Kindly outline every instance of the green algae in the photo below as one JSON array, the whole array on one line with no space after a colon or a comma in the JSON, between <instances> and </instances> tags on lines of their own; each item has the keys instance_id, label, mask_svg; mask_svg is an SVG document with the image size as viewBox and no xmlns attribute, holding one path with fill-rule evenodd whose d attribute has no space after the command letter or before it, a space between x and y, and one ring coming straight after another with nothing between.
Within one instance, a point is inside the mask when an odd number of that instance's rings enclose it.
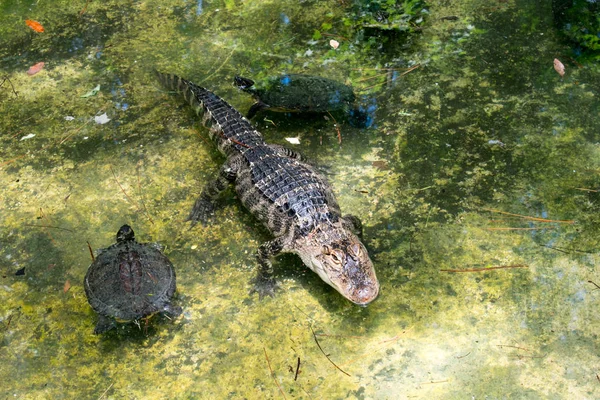
<instances>
[{"instance_id":1,"label":"green algae","mask_svg":"<svg viewBox=\"0 0 600 400\"><path fill-rule=\"evenodd\" d=\"M531 2L429 1L429 15L411 35L366 34L345 21L354 17L350 2L232 1L198 3L197 1L91 2L79 17L83 4L4 2L0 20L0 68L18 92L16 96L6 81L0 88L0 178L3 189L0 193L0 374L4 398L281 398L276 381L288 398L597 398L597 292L589 280L598 282L599 170L598 65L578 66L562 56L570 53L553 30L551 7ZM285 137L300 137L299 150L329 178L343 210L362 217L366 241L382 286L379 299L364 309L348 303L291 255L277 258L276 274L282 289L273 300L248 295L257 245L270 238L228 190L211 225L190 227L185 219L204 182L212 178L222 162L195 115L180 100L162 91L149 73L153 68L178 73L210 88L243 111L253 102L230 84L233 75L248 73L257 79L287 72L316 73L353 84L366 105L376 105L373 127L361 130L342 123L340 147L335 128L317 118L281 117L255 121L269 141L286 145ZM131 223L141 241L160 242L175 266L179 281L175 302L183 307L184 315L173 321L157 316L146 327L130 324L103 336L92 335L96 317L87 303L81 282L91 261L87 241L95 249L107 246L122 223ZM22 20L38 19L48 32L31 33ZM562 80L551 66L557 54L568 69ZM42 60L48 63L38 75L26 76L27 67ZM311 327L324 351L349 377L337 370L318 349ZM110 122L98 125L92 118L107 112ZM336 51L328 43L332 36L341 43ZM97 96L81 98L99 84ZM419 63L421 67L400 77L401 72ZM302 366L295 380L298 356ZM14 275L25 266L25 276Z\"/></svg>"}]
</instances>

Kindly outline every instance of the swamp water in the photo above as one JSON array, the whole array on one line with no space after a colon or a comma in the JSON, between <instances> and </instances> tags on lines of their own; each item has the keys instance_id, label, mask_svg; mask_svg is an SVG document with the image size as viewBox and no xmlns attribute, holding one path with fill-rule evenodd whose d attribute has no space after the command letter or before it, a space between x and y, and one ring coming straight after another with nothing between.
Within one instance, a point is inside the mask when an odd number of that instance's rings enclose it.
<instances>
[{"instance_id":1,"label":"swamp water","mask_svg":"<svg viewBox=\"0 0 600 400\"><path fill-rule=\"evenodd\" d=\"M66 398L357 399L592 399L600 397L598 255L600 218L599 69L596 61L580 62L554 25L551 2L507 0L408 1L394 13L381 2L323 1L5 1L0 2L0 397L8 399ZM153 68L178 74L212 90L245 114L254 101L231 84L235 74L258 80L285 72L320 75L352 85L365 118L359 127L340 114L303 116L263 112L252 120L268 142L286 145L303 154L330 180L343 211L362 217L365 240L382 286L379 298L364 309L349 303L292 255L278 257L274 266L281 289L273 299L248 294L255 267L254 251L270 236L239 203L231 190L224 193L212 224L192 227L185 220L204 183L214 177L223 161L189 107L160 88L151 72ZM86 301L82 280L91 261L90 250L108 246L121 224L131 223L140 242L159 242L177 270L178 290L174 300L184 311L176 320L156 316L146 325L128 324L103 335L92 334L97 317ZM562 78L552 66L556 57L566 68ZM45 32L36 32L25 20L39 21Z\"/></svg>"}]
</instances>

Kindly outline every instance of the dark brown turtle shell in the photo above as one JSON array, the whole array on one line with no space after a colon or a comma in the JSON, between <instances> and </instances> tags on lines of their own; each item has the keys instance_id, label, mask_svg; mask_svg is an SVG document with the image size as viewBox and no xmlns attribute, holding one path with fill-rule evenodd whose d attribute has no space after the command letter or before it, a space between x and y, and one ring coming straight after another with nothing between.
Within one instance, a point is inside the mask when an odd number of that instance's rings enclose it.
<instances>
[{"instance_id":1,"label":"dark brown turtle shell","mask_svg":"<svg viewBox=\"0 0 600 400\"><path fill-rule=\"evenodd\" d=\"M170 306L171 299L176 289L176 278L173 266L167 257L151 245L138 243L135 239L133 230L127 225L122 225L117 234L117 242L109 247L100 251L94 262L90 265L84 280L84 288L90 305L99 315L99 320L94 332L101 333L111 329L116 326L116 322L134 321L151 315L159 311L177 317L181 312L181 308Z\"/></svg>"}]
</instances>

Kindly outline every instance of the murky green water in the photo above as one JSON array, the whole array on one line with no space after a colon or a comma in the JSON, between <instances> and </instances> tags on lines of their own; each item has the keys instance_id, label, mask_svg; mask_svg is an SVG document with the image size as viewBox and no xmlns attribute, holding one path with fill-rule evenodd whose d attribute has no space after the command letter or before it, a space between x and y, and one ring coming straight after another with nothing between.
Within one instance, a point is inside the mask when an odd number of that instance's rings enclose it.
<instances>
[{"instance_id":1,"label":"murky green water","mask_svg":"<svg viewBox=\"0 0 600 400\"><path fill-rule=\"evenodd\" d=\"M4 398L97 398L500 399L591 399L600 397L597 305L600 301L598 261L600 214L599 67L592 62L579 64L554 28L550 1L430 0L426 9L396 30L375 28L350 1L88 1L3 1L0 5L0 222L0 395ZM355 127L338 114L341 142L331 117L262 114L254 121L268 141L298 149L330 179L344 212L362 216L366 241L381 283L381 296L366 308L351 305L293 256L278 257L275 267L282 289L273 300L248 295L255 266L253 253L269 236L228 191L212 225L191 227L185 219L203 184L215 174L223 160L188 107L159 88L151 74L152 68L179 74L213 90L245 113L254 100L231 85L235 74L259 79L285 72L316 74L352 84L371 120L369 127ZM123 223L131 223L141 241L161 243L177 270L178 290L175 301L185 312L175 320L155 316L146 329L132 324L98 337L92 333L97 318L86 301L82 280L91 261L89 250L108 246ZM41 22L46 32L36 33L24 23L27 18ZM552 66L555 57L561 60L567 71L562 79ZM25 71L40 61L45 68L31 77ZM111 120L101 125L93 119L104 114ZM82 98L99 84L99 93ZM299 138L300 144L290 144L285 138Z\"/></svg>"}]
</instances>

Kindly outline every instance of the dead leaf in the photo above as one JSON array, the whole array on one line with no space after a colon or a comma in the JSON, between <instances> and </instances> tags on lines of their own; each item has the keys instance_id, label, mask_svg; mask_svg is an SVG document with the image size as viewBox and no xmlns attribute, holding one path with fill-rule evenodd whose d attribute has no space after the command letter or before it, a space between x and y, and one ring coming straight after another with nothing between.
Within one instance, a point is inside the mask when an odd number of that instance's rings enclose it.
<instances>
[{"instance_id":1,"label":"dead leaf","mask_svg":"<svg viewBox=\"0 0 600 400\"><path fill-rule=\"evenodd\" d=\"M565 68L561 61L555 58L554 61L554 68L557 73L562 77L564 76L565 72Z\"/></svg>"},{"instance_id":2,"label":"dead leaf","mask_svg":"<svg viewBox=\"0 0 600 400\"><path fill-rule=\"evenodd\" d=\"M389 167L387 162L383 160L377 160L379 161L374 161L372 162L372 166L380 170L389 170Z\"/></svg>"},{"instance_id":3,"label":"dead leaf","mask_svg":"<svg viewBox=\"0 0 600 400\"><path fill-rule=\"evenodd\" d=\"M70 282L71 281L67 280L64 285L63 292L64 293L68 292L71 286Z\"/></svg>"}]
</instances>

